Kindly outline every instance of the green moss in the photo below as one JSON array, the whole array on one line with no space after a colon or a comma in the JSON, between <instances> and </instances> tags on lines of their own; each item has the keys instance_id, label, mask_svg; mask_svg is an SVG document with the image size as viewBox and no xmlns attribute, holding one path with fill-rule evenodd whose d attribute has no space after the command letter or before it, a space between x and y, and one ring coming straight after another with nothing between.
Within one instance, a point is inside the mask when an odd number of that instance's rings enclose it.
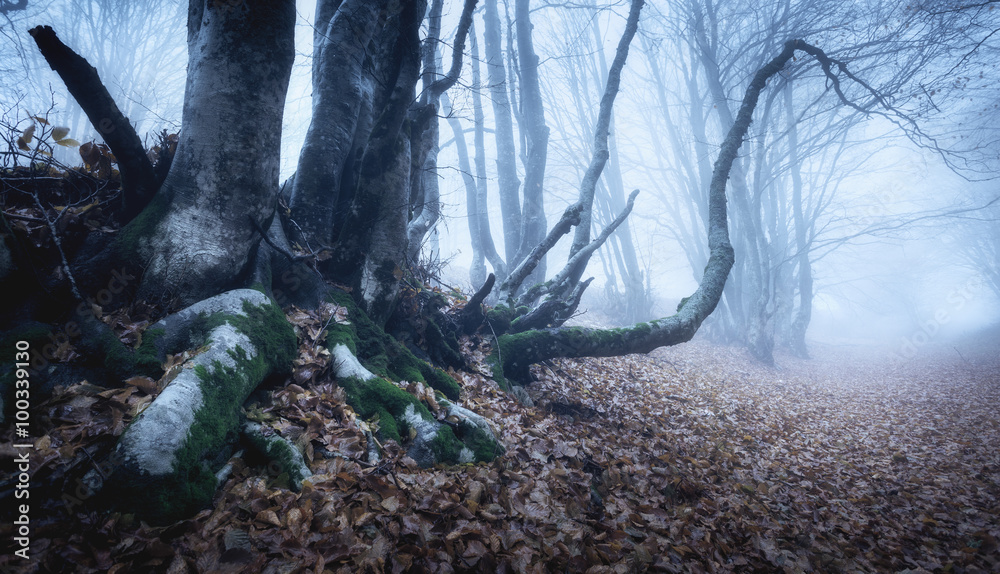
<instances>
[{"instance_id":1,"label":"green moss","mask_svg":"<svg viewBox=\"0 0 1000 574\"><path fill-rule=\"evenodd\" d=\"M497 456L503 453L504 449L490 436L481 429L477 427L462 438L464 444L472 450L475 456L476 462L486 462L491 461Z\"/></svg>"},{"instance_id":2,"label":"green moss","mask_svg":"<svg viewBox=\"0 0 1000 574\"><path fill-rule=\"evenodd\" d=\"M39 323L32 323L27 326L19 326L4 334L0 339L0 349L14 349L17 341L27 341L33 349L40 349L46 344L50 343L49 335L57 332L53 327Z\"/></svg>"},{"instance_id":3,"label":"green moss","mask_svg":"<svg viewBox=\"0 0 1000 574\"><path fill-rule=\"evenodd\" d=\"M498 335L504 334L510 329L510 325L514 317L514 311L505 305L498 305L486 312L486 317L493 331Z\"/></svg>"},{"instance_id":4,"label":"green moss","mask_svg":"<svg viewBox=\"0 0 1000 574\"><path fill-rule=\"evenodd\" d=\"M511 389L510 384L506 379L504 372L498 344L495 344L493 349L487 357L486 360L487 364L491 367L492 373L492 377L502 390L509 393Z\"/></svg>"},{"instance_id":5,"label":"green moss","mask_svg":"<svg viewBox=\"0 0 1000 574\"><path fill-rule=\"evenodd\" d=\"M401 437L400 430L393 415L383 408L380 408L376 411L379 416L379 430L383 437L395 440L401 443Z\"/></svg>"},{"instance_id":6,"label":"green moss","mask_svg":"<svg viewBox=\"0 0 1000 574\"><path fill-rule=\"evenodd\" d=\"M435 460L442 462L453 464L459 462L459 456L465 445L455 435L451 428L446 425L442 425L438 430L430 445L432 451L435 455Z\"/></svg>"},{"instance_id":7,"label":"green moss","mask_svg":"<svg viewBox=\"0 0 1000 574\"><path fill-rule=\"evenodd\" d=\"M290 371L298 349L297 338L292 327L281 310L276 304L255 306L244 300L243 308L247 316L237 316L232 318L231 324L249 337L260 358L268 363L269 370L282 374Z\"/></svg>"},{"instance_id":8,"label":"green moss","mask_svg":"<svg viewBox=\"0 0 1000 574\"><path fill-rule=\"evenodd\" d=\"M365 381L352 377L339 380L338 384L345 390L348 402L359 416L367 420L378 415L381 432L385 438L401 441L401 435L409 429L403 417L408 405L412 404L419 415L429 420L434 419L426 407L413 395L385 380L378 378Z\"/></svg>"},{"instance_id":9,"label":"green moss","mask_svg":"<svg viewBox=\"0 0 1000 574\"><path fill-rule=\"evenodd\" d=\"M349 326L335 323L331 323L327 330L326 340L328 348L332 348L339 344L344 344L353 354L358 355L356 341L356 337L353 329Z\"/></svg>"},{"instance_id":10,"label":"green moss","mask_svg":"<svg viewBox=\"0 0 1000 574\"><path fill-rule=\"evenodd\" d=\"M461 389L455 379L438 369L423 362L421 371L423 376L430 387L440 392L446 397L452 400L457 400L460 396Z\"/></svg>"},{"instance_id":11,"label":"green moss","mask_svg":"<svg viewBox=\"0 0 1000 574\"><path fill-rule=\"evenodd\" d=\"M135 350L130 349L119 340L111 330L105 330L99 335L98 346L103 357L105 370L119 381L135 375L143 375L153 378L157 378L163 373L155 344L156 339L165 333L160 329L143 333L143 342L139 348Z\"/></svg>"},{"instance_id":12,"label":"green moss","mask_svg":"<svg viewBox=\"0 0 1000 574\"><path fill-rule=\"evenodd\" d=\"M378 375L397 381L423 382L440 391L453 400L457 400L460 395L460 387L454 379L442 371L417 358L405 347L379 327L362 311L358 308L348 293L335 291L330 295L334 302L347 308L350 325L331 324L327 337L327 345L331 348L338 343L345 344L369 370Z\"/></svg>"},{"instance_id":13,"label":"green moss","mask_svg":"<svg viewBox=\"0 0 1000 574\"><path fill-rule=\"evenodd\" d=\"M282 476L286 477L292 485L298 485L306 477L302 475L302 465L304 461L300 452L288 441L275 434L267 436L259 432L244 432L244 436L248 439L252 446L269 460L277 464Z\"/></svg>"},{"instance_id":14,"label":"green moss","mask_svg":"<svg viewBox=\"0 0 1000 574\"><path fill-rule=\"evenodd\" d=\"M144 332L140 346L134 352L134 364L133 368L135 372L152 377L157 377L162 371L162 365L159 359L159 354L157 348L157 341L165 335L164 329L152 329Z\"/></svg>"},{"instance_id":15,"label":"green moss","mask_svg":"<svg viewBox=\"0 0 1000 574\"><path fill-rule=\"evenodd\" d=\"M256 306L244 301L245 316L235 316L218 313L203 318L199 328L208 330L225 322L229 323L251 340L257 353L252 359L240 346L229 352L236 367L228 367L215 360L208 369L201 365L195 367L203 397L202 407L198 410L186 441L176 452L174 471L167 477L157 477L154 484L145 484L141 481L116 485L117 496L131 504L142 517L156 524L167 523L193 514L210 503L217 487L214 469L226 461L218 459L227 452L226 446L237 441L242 415L239 407L254 389L249 383L256 383L270 373L289 370L297 348L294 332L280 310L273 304Z\"/></svg>"},{"instance_id":16,"label":"green moss","mask_svg":"<svg viewBox=\"0 0 1000 574\"><path fill-rule=\"evenodd\" d=\"M682 309L686 304L690 298L691 297L686 297L682 298L678 305L676 309L676 312L680 312Z\"/></svg>"},{"instance_id":17,"label":"green moss","mask_svg":"<svg viewBox=\"0 0 1000 574\"><path fill-rule=\"evenodd\" d=\"M157 226L166 215L170 202L165 192L161 191L155 195L146 208L120 231L115 239L114 248L125 261L133 260L140 255L141 241L150 237Z\"/></svg>"},{"instance_id":18,"label":"green moss","mask_svg":"<svg viewBox=\"0 0 1000 574\"><path fill-rule=\"evenodd\" d=\"M243 301L244 316L217 313L202 316L192 326L192 338L207 337L211 330L224 323L229 323L249 338L253 346L257 351L257 355L252 362L254 367L253 374L263 377L267 372L272 371L280 374L290 372L297 350L297 340L293 328L276 304L254 305L248 301Z\"/></svg>"}]
</instances>

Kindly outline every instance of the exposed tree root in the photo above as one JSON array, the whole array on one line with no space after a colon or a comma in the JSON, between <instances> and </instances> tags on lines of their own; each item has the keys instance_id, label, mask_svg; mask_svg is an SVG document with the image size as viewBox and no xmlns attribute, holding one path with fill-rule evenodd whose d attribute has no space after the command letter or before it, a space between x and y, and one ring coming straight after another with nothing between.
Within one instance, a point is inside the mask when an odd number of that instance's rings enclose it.
<instances>
[{"instance_id":1,"label":"exposed tree root","mask_svg":"<svg viewBox=\"0 0 1000 574\"><path fill-rule=\"evenodd\" d=\"M161 523L189 515L210 502L217 485L216 473L227 460L241 428L240 406L266 375L289 368L296 348L294 333L278 308L262 293L252 290L235 290L200 302L153 325L159 350L164 353L204 342L205 350L188 361L172 381L123 433L114 455L118 465L111 477L115 503L152 522ZM300 482L303 474L300 465L296 478Z\"/></svg>"}]
</instances>

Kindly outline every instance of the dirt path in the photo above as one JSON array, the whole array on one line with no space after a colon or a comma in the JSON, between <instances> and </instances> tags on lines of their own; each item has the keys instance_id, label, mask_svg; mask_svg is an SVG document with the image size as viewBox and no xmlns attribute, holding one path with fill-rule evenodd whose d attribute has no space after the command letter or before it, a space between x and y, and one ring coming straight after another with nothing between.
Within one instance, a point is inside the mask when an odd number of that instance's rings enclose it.
<instances>
[{"instance_id":1,"label":"dirt path","mask_svg":"<svg viewBox=\"0 0 1000 574\"><path fill-rule=\"evenodd\" d=\"M666 569L739 571L779 567L783 571L904 571L971 572L1000 570L997 542L1000 535L1000 360L995 338L983 338L957 346L930 347L909 361L884 350L852 346L813 345L814 359L806 361L778 353L776 369L755 364L742 349L715 346L701 342L656 351L651 357L584 361L551 371L538 392L541 404L573 399L565 386L597 372L619 373L617 380L601 385L608 395L586 405L636 434L643 425L659 435L675 436L673 443L652 439L646 444L666 451L658 456L698 492L671 509ZM639 455L629 472L642 476L650 459Z\"/></svg>"}]
</instances>

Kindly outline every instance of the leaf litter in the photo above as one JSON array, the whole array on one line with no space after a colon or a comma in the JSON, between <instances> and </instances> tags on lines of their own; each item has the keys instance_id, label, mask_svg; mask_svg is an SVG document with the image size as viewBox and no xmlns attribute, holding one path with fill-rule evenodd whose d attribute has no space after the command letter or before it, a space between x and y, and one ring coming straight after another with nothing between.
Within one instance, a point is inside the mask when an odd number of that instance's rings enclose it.
<instances>
[{"instance_id":1,"label":"leaf litter","mask_svg":"<svg viewBox=\"0 0 1000 574\"><path fill-rule=\"evenodd\" d=\"M958 355L940 350L906 361L860 347L816 346L812 361L778 354L779 369L759 366L743 350L699 341L642 355L605 359L555 360L532 368L538 380L527 388L536 406L523 406L484 375L487 344L465 341L473 372L451 372L464 388L463 404L490 420L508 451L492 463L420 469L393 440L382 443L384 456L376 465L368 462L365 430L379 423L358 418L330 374L322 342L324 323L348 320L339 308L314 313L293 309L289 314L301 341L292 377L246 413L302 447L313 474L299 494L288 490L285 478L263 462L234 457L229 478L220 486L212 508L168 527L150 527L127 515L68 505L66 496L86 498L80 478L165 383L134 377L122 389L106 389L84 382L61 390L44 404L33 428L44 428L32 455L33 483L44 485L32 497L32 559L26 572L549 572L988 572L1000 569L1000 422L1000 365L993 338ZM422 385L400 382L434 409L434 397ZM0 529L9 541L13 533L9 520ZM12 451L9 430L0 449Z\"/></svg>"}]
</instances>

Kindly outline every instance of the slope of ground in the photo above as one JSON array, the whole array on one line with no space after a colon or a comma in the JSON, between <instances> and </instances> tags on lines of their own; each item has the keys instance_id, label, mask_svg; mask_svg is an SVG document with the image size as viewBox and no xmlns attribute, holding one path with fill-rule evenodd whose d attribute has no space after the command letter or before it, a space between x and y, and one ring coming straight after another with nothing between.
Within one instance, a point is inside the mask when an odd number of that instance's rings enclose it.
<instances>
[{"instance_id":1,"label":"slope of ground","mask_svg":"<svg viewBox=\"0 0 1000 574\"><path fill-rule=\"evenodd\" d=\"M299 495L282 488L284 478L239 460L211 510L168 528L151 528L120 515L65 511L65 500L53 499L33 512L32 563L5 562L31 571L260 572L457 571L510 572L580 571L603 572L990 572L1000 568L997 540L1000 530L1000 368L995 337L956 350L946 346L907 361L861 347L816 347L809 362L778 354L778 369L756 366L742 350L698 341L645 356L553 362L536 370L540 380L528 389L537 406L523 407L481 374L455 374L466 390L465 405L486 416L499 431L509 451L493 463L421 470L391 442L381 464L364 463L365 438L335 381L329 381L309 340L318 330L301 327L304 343L297 379L274 393L274 404L253 414L304 446L315 475ZM49 427L33 466L54 474L75 459L82 437L114 436L147 395L137 388L114 392L74 387L49 404ZM483 349L469 347L483 372ZM12 537L10 520L0 527L6 541Z\"/></svg>"}]
</instances>

